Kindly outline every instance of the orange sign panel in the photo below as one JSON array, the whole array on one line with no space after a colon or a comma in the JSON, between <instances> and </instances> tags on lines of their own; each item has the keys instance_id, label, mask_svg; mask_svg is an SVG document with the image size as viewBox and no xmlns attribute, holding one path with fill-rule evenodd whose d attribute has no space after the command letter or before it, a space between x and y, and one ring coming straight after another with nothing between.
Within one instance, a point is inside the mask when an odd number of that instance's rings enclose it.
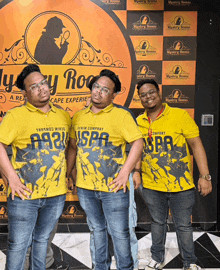
<instances>
[{"instance_id":1,"label":"orange sign panel","mask_svg":"<svg viewBox=\"0 0 220 270\"><path fill-rule=\"evenodd\" d=\"M163 35L166 36L196 36L197 34L197 12L187 12L181 11L179 12L164 12L164 28Z\"/></svg>"},{"instance_id":2,"label":"orange sign panel","mask_svg":"<svg viewBox=\"0 0 220 270\"><path fill-rule=\"evenodd\" d=\"M127 0L127 10L163 10L164 8L164 0Z\"/></svg>"},{"instance_id":3,"label":"orange sign panel","mask_svg":"<svg viewBox=\"0 0 220 270\"><path fill-rule=\"evenodd\" d=\"M194 85L195 83L196 61L169 61L163 62L163 67L162 84L165 85Z\"/></svg>"},{"instance_id":4,"label":"orange sign panel","mask_svg":"<svg viewBox=\"0 0 220 270\"><path fill-rule=\"evenodd\" d=\"M161 36L131 36L131 38L134 48L136 59L136 60L140 61L147 60L162 60L163 50L163 37Z\"/></svg>"}]
</instances>

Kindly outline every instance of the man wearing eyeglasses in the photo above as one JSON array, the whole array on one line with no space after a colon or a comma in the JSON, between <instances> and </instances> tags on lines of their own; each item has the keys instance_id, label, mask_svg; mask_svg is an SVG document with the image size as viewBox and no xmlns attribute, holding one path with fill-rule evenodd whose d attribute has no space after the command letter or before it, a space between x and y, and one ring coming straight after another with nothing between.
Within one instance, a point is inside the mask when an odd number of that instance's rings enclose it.
<instances>
[{"instance_id":1,"label":"man wearing eyeglasses","mask_svg":"<svg viewBox=\"0 0 220 270\"><path fill-rule=\"evenodd\" d=\"M154 80L140 80L137 85L138 93L145 112L137 118L138 125L144 137L145 145L143 152L142 166L140 160L136 165L135 169L142 169L143 195L147 203L152 221L151 225L152 241L151 251L152 258L144 270L162 269L164 265L165 246L168 212L170 208L176 231L179 250L183 260L184 270L197 270L202 269L196 263L196 259L194 251L192 226L191 221L192 209L195 202L195 186L193 180L191 168L191 159L188 144L192 150L200 173L200 177L198 183L198 191L204 196L208 195L212 190L212 185L207 162L206 154L199 135L199 129L195 122L186 111L178 108L170 108L168 104L162 103L162 99L158 85ZM134 178L140 178L140 174L134 174Z\"/></svg>"},{"instance_id":2,"label":"man wearing eyeglasses","mask_svg":"<svg viewBox=\"0 0 220 270\"><path fill-rule=\"evenodd\" d=\"M71 121L69 114L63 110L54 107L50 101L50 90L47 81L40 71L38 66L32 64L25 67L18 76L16 81L16 85L22 92L27 101L25 105L13 109L7 112L0 126L0 168L1 172L7 180L9 184L7 206L8 204L8 226L9 230L8 239L8 247L6 265L6 270L19 270L24 269L25 258L28 247L32 244L32 250L30 258L31 269L40 270L46 269L46 259L48 239L60 216L63 210L67 191L66 180L66 166L65 151L68 140ZM11 144L12 146L12 158L10 163L5 148Z\"/></svg>"},{"instance_id":3,"label":"man wearing eyeglasses","mask_svg":"<svg viewBox=\"0 0 220 270\"><path fill-rule=\"evenodd\" d=\"M131 254L128 219L129 217L129 191L127 186L129 175L137 161L141 155L143 147L143 143L142 136L134 120L129 112L122 108L119 108L112 103L116 95L121 89L121 84L115 73L109 70L102 70L93 85L91 91L91 103L89 107L76 113L73 117L72 122L72 129L70 135L70 141L68 151L68 175L71 172L76 160L77 176L76 180L77 192L80 203L86 214L90 223L94 235L95 251L95 270L109 270L111 261L109 257L108 246L108 232L110 233L113 243L116 261L118 269L133 270L133 262ZM133 144L127 158L126 156L126 142Z\"/></svg>"}]
</instances>

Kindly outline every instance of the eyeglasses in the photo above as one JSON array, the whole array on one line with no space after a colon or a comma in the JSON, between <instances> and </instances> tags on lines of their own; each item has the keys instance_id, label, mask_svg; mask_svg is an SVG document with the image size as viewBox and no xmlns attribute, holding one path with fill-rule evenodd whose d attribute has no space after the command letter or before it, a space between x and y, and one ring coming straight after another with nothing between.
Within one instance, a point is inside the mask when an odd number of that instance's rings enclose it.
<instances>
[{"instance_id":1,"label":"eyeglasses","mask_svg":"<svg viewBox=\"0 0 220 270\"><path fill-rule=\"evenodd\" d=\"M92 91L99 92L102 94L104 94L106 97L109 93L110 91L111 90L105 87L100 86L98 83L94 83L92 86Z\"/></svg>"},{"instance_id":2,"label":"eyeglasses","mask_svg":"<svg viewBox=\"0 0 220 270\"><path fill-rule=\"evenodd\" d=\"M157 91L157 89L152 89L147 92L139 94L139 97L142 98L146 97L147 95L150 96L154 95Z\"/></svg>"},{"instance_id":3,"label":"eyeglasses","mask_svg":"<svg viewBox=\"0 0 220 270\"><path fill-rule=\"evenodd\" d=\"M30 88L31 92L34 93L39 92L41 87L44 86L48 86L48 84L47 79L44 79L38 83L31 85Z\"/></svg>"}]
</instances>

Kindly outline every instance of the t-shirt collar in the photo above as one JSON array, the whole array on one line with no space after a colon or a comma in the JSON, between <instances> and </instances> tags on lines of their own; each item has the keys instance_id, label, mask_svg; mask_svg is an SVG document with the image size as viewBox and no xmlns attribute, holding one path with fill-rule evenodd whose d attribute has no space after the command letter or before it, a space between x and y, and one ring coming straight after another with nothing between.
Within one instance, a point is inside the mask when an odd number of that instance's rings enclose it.
<instances>
[{"instance_id":1,"label":"t-shirt collar","mask_svg":"<svg viewBox=\"0 0 220 270\"><path fill-rule=\"evenodd\" d=\"M98 114L103 112L106 113L112 110L114 106L112 102L111 104L106 107L97 113ZM86 114L87 113L91 111L92 104L90 104L85 110Z\"/></svg>"},{"instance_id":2,"label":"t-shirt collar","mask_svg":"<svg viewBox=\"0 0 220 270\"><path fill-rule=\"evenodd\" d=\"M33 105L28 102L26 102L26 105L24 106L26 106L28 110L33 112L38 111L43 113L45 112L43 112L39 109L37 108ZM56 109L52 102L49 102L49 103L51 110L50 111L56 112Z\"/></svg>"}]
</instances>

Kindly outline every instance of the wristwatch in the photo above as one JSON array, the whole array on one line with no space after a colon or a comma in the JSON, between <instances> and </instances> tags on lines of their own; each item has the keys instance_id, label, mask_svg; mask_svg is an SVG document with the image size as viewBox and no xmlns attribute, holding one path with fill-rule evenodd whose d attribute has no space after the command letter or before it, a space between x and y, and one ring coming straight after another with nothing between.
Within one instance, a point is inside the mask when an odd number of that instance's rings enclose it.
<instances>
[{"instance_id":1,"label":"wristwatch","mask_svg":"<svg viewBox=\"0 0 220 270\"><path fill-rule=\"evenodd\" d=\"M211 175L207 174L208 175L201 175L200 173L199 178L202 178L208 181L211 181Z\"/></svg>"}]
</instances>

